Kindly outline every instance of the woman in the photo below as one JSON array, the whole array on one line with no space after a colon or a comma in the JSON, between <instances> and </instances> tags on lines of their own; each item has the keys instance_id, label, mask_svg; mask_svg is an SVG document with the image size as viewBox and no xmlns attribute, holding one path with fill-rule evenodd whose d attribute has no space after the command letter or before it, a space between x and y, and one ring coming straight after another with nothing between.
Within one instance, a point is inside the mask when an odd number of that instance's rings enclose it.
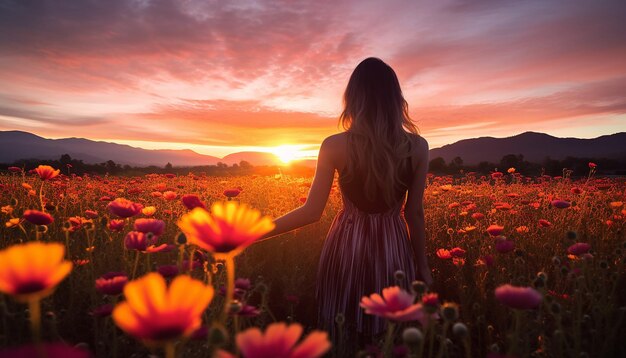
<instances>
[{"instance_id":1,"label":"woman","mask_svg":"<svg viewBox=\"0 0 626 358\"><path fill-rule=\"evenodd\" d=\"M306 203L302 206L275 220L275 229L264 237L275 236L318 221L324 211L336 170L339 174L339 185L342 195L344 207L334 218L322 250L317 277L318 320L320 325L328 331L337 345L338 332L334 322L340 312L344 319L343 338L353 342L357 332L361 338L374 336L385 330L385 322L380 318L365 314L359 303L362 296L381 292L383 288L397 284L393 274L399 269L405 273L402 284L406 288L414 279L421 279L428 285L433 283L424 248L425 234L423 199L428 162L428 143L419 135L408 114L408 106L403 96L394 70L378 58L367 58L358 65L351 76L344 95L344 108L339 120L346 132L330 136L323 141L319 153L316 171ZM408 190L403 219L400 214Z\"/></svg>"}]
</instances>

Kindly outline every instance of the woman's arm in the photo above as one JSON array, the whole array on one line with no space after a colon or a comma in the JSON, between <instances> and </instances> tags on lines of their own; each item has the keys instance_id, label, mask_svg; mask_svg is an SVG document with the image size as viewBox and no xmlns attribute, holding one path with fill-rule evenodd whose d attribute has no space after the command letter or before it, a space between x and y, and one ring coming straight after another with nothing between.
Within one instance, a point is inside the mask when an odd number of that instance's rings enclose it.
<instances>
[{"instance_id":1,"label":"woman's arm","mask_svg":"<svg viewBox=\"0 0 626 358\"><path fill-rule=\"evenodd\" d=\"M324 140L320 148L315 174L307 199L304 205L274 220L275 228L271 231L255 242L258 242L270 238L318 221L321 217L325 208L332 184L334 176L335 168L333 161L333 144L330 136Z\"/></svg>"},{"instance_id":2,"label":"woman's arm","mask_svg":"<svg viewBox=\"0 0 626 358\"><path fill-rule=\"evenodd\" d=\"M418 273L426 284L430 286L433 280L427 260L426 256L425 245L426 238L424 212L423 201L429 159L428 144L426 140L420 137L418 149L417 166L409 191L407 201L405 207L404 216L408 226L413 252L416 262Z\"/></svg>"}]
</instances>

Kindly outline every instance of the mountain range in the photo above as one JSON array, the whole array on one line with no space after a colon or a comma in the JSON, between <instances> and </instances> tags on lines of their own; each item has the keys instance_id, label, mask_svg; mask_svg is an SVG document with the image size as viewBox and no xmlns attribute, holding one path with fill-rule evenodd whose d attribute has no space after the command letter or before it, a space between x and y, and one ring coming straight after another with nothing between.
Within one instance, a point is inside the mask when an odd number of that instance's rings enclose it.
<instances>
[{"instance_id":1,"label":"mountain range","mask_svg":"<svg viewBox=\"0 0 626 358\"><path fill-rule=\"evenodd\" d=\"M220 162L230 165L244 160L254 165L275 165L282 162L273 154L260 152L242 152L230 154L222 158L197 153L191 150L150 150L114 143L91 140L80 138L47 139L24 131L0 131L0 163L9 164L21 159L57 159L64 154L68 154L75 159L81 159L86 163L100 163L111 159L117 163L135 166L163 165L170 163L175 166L189 166L214 165ZM442 157L448 162L457 156L462 158L465 165L475 165L482 161L497 163L506 154L522 154L525 160L532 162L540 162L547 156L553 159L563 159L568 156L586 158L612 158L617 159L626 158L626 132L622 132L590 139L560 138L541 133L525 132L514 136L503 138L483 137L463 140L430 150L430 158ZM303 163L307 165L314 165L314 160Z\"/></svg>"}]
</instances>

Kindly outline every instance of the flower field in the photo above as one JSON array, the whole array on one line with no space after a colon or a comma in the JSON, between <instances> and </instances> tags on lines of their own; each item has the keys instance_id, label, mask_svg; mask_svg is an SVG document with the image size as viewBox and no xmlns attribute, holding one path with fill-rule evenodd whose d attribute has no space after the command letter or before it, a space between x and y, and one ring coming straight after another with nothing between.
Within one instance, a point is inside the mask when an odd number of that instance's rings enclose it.
<instances>
[{"instance_id":1,"label":"flower field","mask_svg":"<svg viewBox=\"0 0 626 358\"><path fill-rule=\"evenodd\" d=\"M527 177L511 170L482 177L470 173L460 178L429 176L425 196L427 251L435 282L431 288L415 281L411 287L391 287L362 298L361 305L367 313L386 317L390 328L372 345L351 348L331 342L327 334L316 327L315 274L326 231L342 205L339 190L334 184L323 218L317 223L262 242L254 241L273 228L271 220L305 203L312 178L269 176L215 177L190 174L185 176L152 174L141 177L87 176L65 175L45 165L27 173L16 167L0 176L0 356L143 357L152 354L170 357L315 357L356 352L362 356L411 357L561 357L626 357L626 241L624 235L626 215L626 183L623 179L596 177L593 164L588 177L575 180L565 177Z\"/></svg>"}]
</instances>

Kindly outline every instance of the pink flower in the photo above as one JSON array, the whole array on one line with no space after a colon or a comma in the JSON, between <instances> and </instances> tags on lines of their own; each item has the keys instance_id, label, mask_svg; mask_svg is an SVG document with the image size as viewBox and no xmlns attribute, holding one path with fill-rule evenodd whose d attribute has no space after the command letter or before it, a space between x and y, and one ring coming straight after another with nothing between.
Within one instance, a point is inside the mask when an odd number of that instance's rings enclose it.
<instances>
[{"instance_id":1,"label":"pink flower","mask_svg":"<svg viewBox=\"0 0 626 358\"><path fill-rule=\"evenodd\" d=\"M244 304L241 309L241 310L236 313L237 316L244 317L255 317L259 315L261 311L256 307L251 305Z\"/></svg>"},{"instance_id":2,"label":"pink flower","mask_svg":"<svg viewBox=\"0 0 626 358\"><path fill-rule=\"evenodd\" d=\"M383 288L382 295L375 293L369 296L363 296L361 300L360 306L365 309L366 313L386 318L395 321L412 321L419 320L424 326L428 318L421 303L413 303L415 299L414 295L403 290L397 286Z\"/></svg>"},{"instance_id":3,"label":"pink flower","mask_svg":"<svg viewBox=\"0 0 626 358\"><path fill-rule=\"evenodd\" d=\"M182 196L181 200L183 204L187 209L191 210L197 207L206 208L204 204L197 195L191 194L187 194Z\"/></svg>"},{"instance_id":4,"label":"pink flower","mask_svg":"<svg viewBox=\"0 0 626 358\"><path fill-rule=\"evenodd\" d=\"M471 216L472 218L476 220L480 220L484 219L484 214L480 213L476 212L478 213L473 213Z\"/></svg>"},{"instance_id":5,"label":"pink flower","mask_svg":"<svg viewBox=\"0 0 626 358\"><path fill-rule=\"evenodd\" d=\"M94 219L98 217L98 213L96 211L90 210L85 210L85 215L89 218Z\"/></svg>"},{"instance_id":6,"label":"pink flower","mask_svg":"<svg viewBox=\"0 0 626 358\"><path fill-rule=\"evenodd\" d=\"M236 335L236 342L240 352L244 358L262 358L275 357L298 358L315 358L323 356L331 347L331 343L328 338L328 334L324 331L314 330L304 339L298 345L297 343L303 332L303 327L297 323L293 323L289 325L282 322L269 324L263 334L259 328L255 327L250 328ZM235 357L229 353L223 351L218 351L218 357Z\"/></svg>"},{"instance_id":7,"label":"pink flower","mask_svg":"<svg viewBox=\"0 0 626 358\"><path fill-rule=\"evenodd\" d=\"M113 214L118 216L122 218L126 218L134 216L140 213L143 207L141 204L133 202L124 198L117 198L110 202L107 206L108 210Z\"/></svg>"},{"instance_id":8,"label":"pink flower","mask_svg":"<svg viewBox=\"0 0 626 358\"><path fill-rule=\"evenodd\" d=\"M149 239L149 235L141 232L135 231L131 231L125 236L124 243L126 248L130 250L147 251L148 247L154 244L153 240Z\"/></svg>"},{"instance_id":9,"label":"pink flower","mask_svg":"<svg viewBox=\"0 0 626 358\"><path fill-rule=\"evenodd\" d=\"M466 252L467 251L463 249L458 247L456 247L452 249L451 248L450 253L452 257L457 257L461 258L465 256Z\"/></svg>"},{"instance_id":10,"label":"pink flower","mask_svg":"<svg viewBox=\"0 0 626 358\"><path fill-rule=\"evenodd\" d=\"M141 218L134 221L134 227L135 231L138 231L146 234L151 233L156 236L160 236L163 232L165 228L165 222L161 220L155 219L151 219Z\"/></svg>"},{"instance_id":11,"label":"pink flower","mask_svg":"<svg viewBox=\"0 0 626 358\"><path fill-rule=\"evenodd\" d=\"M559 209L563 209L567 208L571 206L571 203L567 201L556 199L558 200L553 200L551 201L551 205Z\"/></svg>"},{"instance_id":12,"label":"pink flower","mask_svg":"<svg viewBox=\"0 0 626 358\"><path fill-rule=\"evenodd\" d=\"M11 172L15 173L22 172L22 169L18 167L12 166L7 168Z\"/></svg>"},{"instance_id":13,"label":"pink flower","mask_svg":"<svg viewBox=\"0 0 626 358\"><path fill-rule=\"evenodd\" d=\"M123 273L112 273L112 275L105 275L95 280L96 290L102 294L114 296L122 293L124 287L128 281L128 277Z\"/></svg>"},{"instance_id":14,"label":"pink flower","mask_svg":"<svg viewBox=\"0 0 626 358\"><path fill-rule=\"evenodd\" d=\"M493 224L488 227L486 231L492 236L498 236L504 231L504 227Z\"/></svg>"},{"instance_id":15,"label":"pink flower","mask_svg":"<svg viewBox=\"0 0 626 358\"><path fill-rule=\"evenodd\" d=\"M422 297L422 301L423 305L427 306L438 307L439 305L438 293L427 293Z\"/></svg>"},{"instance_id":16,"label":"pink flower","mask_svg":"<svg viewBox=\"0 0 626 358\"><path fill-rule=\"evenodd\" d=\"M90 352L80 348L72 347L62 343L43 343L39 346L35 344L24 345L17 347L8 348L0 350L0 357L12 357L16 358L23 357L40 357L57 358L61 357L66 358L88 358L92 356Z\"/></svg>"},{"instance_id":17,"label":"pink flower","mask_svg":"<svg viewBox=\"0 0 626 358\"><path fill-rule=\"evenodd\" d=\"M518 287L507 284L495 288L495 298L501 303L511 308L518 309L532 309L538 307L542 301L542 297L541 293L530 287Z\"/></svg>"},{"instance_id":18,"label":"pink flower","mask_svg":"<svg viewBox=\"0 0 626 358\"><path fill-rule=\"evenodd\" d=\"M542 227L549 227L553 224L548 221L544 219L540 219L539 221L539 225Z\"/></svg>"},{"instance_id":19,"label":"pink flower","mask_svg":"<svg viewBox=\"0 0 626 358\"><path fill-rule=\"evenodd\" d=\"M597 166L597 164L593 162L589 162L588 165L589 168L592 169L596 168Z\"/></svg>"},{"instance_id":20,"label":"pink flower","mask_svg":"<svg viewBox=\"0 0 626 358\"><path fill-rule=\"evenodd\" d=\"M567 249L568 254L577 255L575 256L580 256L588 252L591 248L590 244L584 243L576 243L572 245Z\"/></svg>"},{"instance_id":21,"label":"pink flower","mask_svg":"<svg viewBox=\"0 0 626 358\"><path fill-rule=\"evenodd\" d=\"M177 276L179 273L179 268L175 265L162 265L157 268L157 272L163 276L165 278L171 278Z\"/></svg>"},{"instance_id":22,"label":"pink flower","mask_svg":"<svg viewBox=\"0 0 626 358\"><path fill-rule=\"evenodd\" d=\"M26 210L23 214L24 219L25 219L33 224L38 225L47 225L51 224L54 220L54 219L50 214L36 210Z\"/></svg>"},{"instance_id":23,"label":"pink flower","mask_svg":"<svg viewBox=\"0 0 626 358\"><path fill-rule=\"evenodd\" d=\"M117 219L114 219L110 220L107 226L111 231L118 232L122 231L125 225L125 221L123 220Z\"/></svg>"}]
</instances>

